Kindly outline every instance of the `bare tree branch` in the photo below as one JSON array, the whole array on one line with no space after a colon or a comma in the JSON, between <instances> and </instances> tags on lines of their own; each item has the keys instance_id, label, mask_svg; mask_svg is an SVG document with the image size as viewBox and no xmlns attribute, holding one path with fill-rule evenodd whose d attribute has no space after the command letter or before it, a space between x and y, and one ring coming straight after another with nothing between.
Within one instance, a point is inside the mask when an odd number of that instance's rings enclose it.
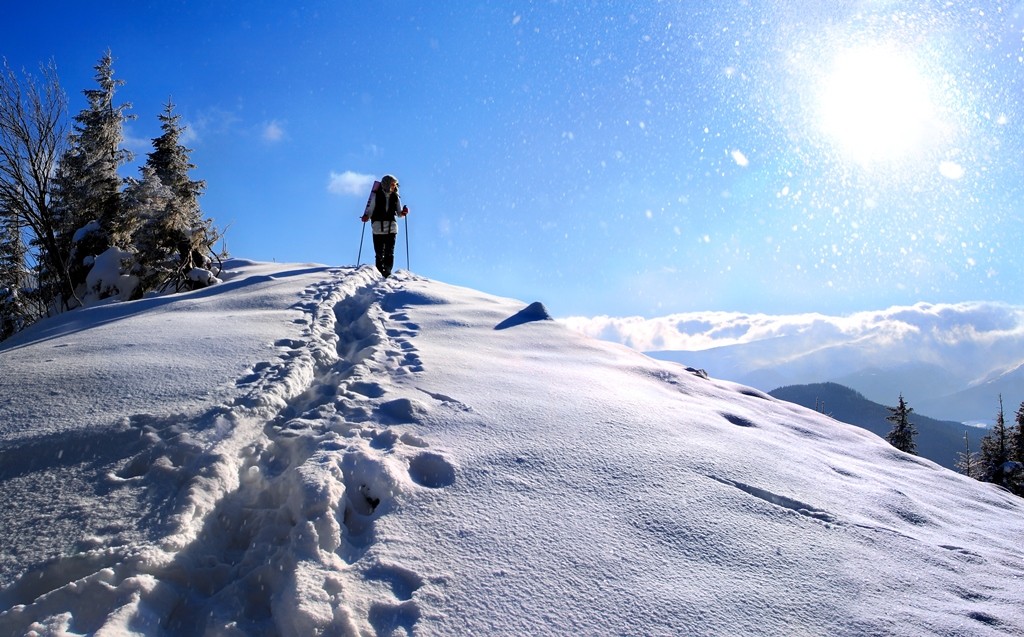
<instances>
[{"instance_id":1,"label":"bare tree branch","mask_svg":"<svg viewBox=\"0 0 1024 637\"><path fill-rule=\"evenodd\" d=\"M40 66L39 79L24 70L20 76L4 61L0 76L0 209L18 218L19 222L30 230L41 247L46 266L60 278L67 278L67 266L57 241L59 230L50 204L56 165L67 144L67 98L59 83L54 62Z\"/></svg>"}]
</instances>

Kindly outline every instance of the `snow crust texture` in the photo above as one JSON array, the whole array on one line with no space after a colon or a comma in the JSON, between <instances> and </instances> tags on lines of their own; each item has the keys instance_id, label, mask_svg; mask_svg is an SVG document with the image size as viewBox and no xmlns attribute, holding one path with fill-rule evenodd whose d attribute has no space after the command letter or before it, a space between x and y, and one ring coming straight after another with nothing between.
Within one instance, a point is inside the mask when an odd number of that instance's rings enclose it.
<instances>
[{"instance_id":1,"label":"snow crust texture","mask_svg":"<svg viewBox=\"0 0 1024 637\"><path fill-rule=\"evenodd\" d=\"M0 363L22 380L0 382L0 490L4 547L0 557L0 635L722 635L1011 635L1024 633L1024 505L1005 493L894 450L875 436L752 390L579 335L551 320L547 308L444 285L403 272L382 281L373 269L235 262L224 283L197 293L98 307L42 325L0 347Z\"/></svg>"}]
</instances>

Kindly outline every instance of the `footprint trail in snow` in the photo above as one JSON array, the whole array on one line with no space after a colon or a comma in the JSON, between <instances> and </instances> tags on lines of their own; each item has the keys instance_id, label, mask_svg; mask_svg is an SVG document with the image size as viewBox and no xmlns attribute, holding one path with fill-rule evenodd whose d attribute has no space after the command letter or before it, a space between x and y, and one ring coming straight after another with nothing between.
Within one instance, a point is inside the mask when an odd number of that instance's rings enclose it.
<instances>
[{"instance_id":1,"label":"footprint trail in snow","mask_svg":"<svg viewBox=\"0 0 1024 637\"><path fill-rule=\"evenodd\" d=\"M276 341L277 360L259 362L235 382L244 394L189 423L137 421L146 448L129 459L109 479L172 492L165 508L167 535L156 545L64 557L39 576L34 593L24 584L25 604L6 618L16 625L33 616L39 628L55 628L85 591L107 590L110 607L94 609L88 632L129 624L140 631L167 634L283 635L412 633L421 613L414 594L436 574L418 572L414 564L396 564L376 553L377 523L416 489L440 490L456 481L455 467L416 432L418 417L431 408L412 387L399 386L423 368L413 340L419 330L404 311L403 273L384 282L370 269L326 269L326 279L305 289L294 308L302 312L300 337Z\"/></svg>"},{"instance_id":2,"label":"footprint trail in snow","mask_svg":"<svg viewBox=\"0 0 1024 637\"><path fill-rule=\"evenodd\" d=\"M334 278L306 290L299 305L310 319L301 341L277 342L283 359L304 358L313 362L307 384L263 428L262 436L243 449L238 490L221 500L207 521L196 551L188 549L176 559L189 563L181 572L201 575L206 582L184 582L180 589L190 592L180 600L167 627L177 632L201 631L270 616L280 632L312 635L328 627L355 634L371 629L378 634L402 628L411 633L420 613L413 596L431 574L418 573L412 565L384 563L374 555L376 521L393 509L404 493L415 488L444 488L456 479L453 466L414 431L418 413L428 408L419 400L392 396L395 379L423 370L413 342L419 328L401 310L400 280L372 281L347 289L345 271L333 271ZM209 617L210 609L239 608L233 616ZM252 371L272 379L279 373L278 365ZM212 563L215 576L208 579L195 561ZM194 598L206 585L208 600Z\"/></svg>"}]
</instances>

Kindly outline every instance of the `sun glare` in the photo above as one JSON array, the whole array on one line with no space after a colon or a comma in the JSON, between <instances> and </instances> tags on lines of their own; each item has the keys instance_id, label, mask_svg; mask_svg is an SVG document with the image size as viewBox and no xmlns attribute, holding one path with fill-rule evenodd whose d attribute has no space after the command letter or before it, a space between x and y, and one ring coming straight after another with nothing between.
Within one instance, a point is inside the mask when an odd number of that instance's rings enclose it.
<instances>
[{"instance_id":1,"label":"sun glare","mask_svg":"<svg viewBox=\"0 0 1024 637\"><path fill-rule=\"evenodd\" d=\"M907 159L924 146L936 120L935 107L927 79L912 57L891 46L862 46L841 51L828 67L819 91L818 108L818 123L822 131L845 156L863 165L870 165Z\"/></svg>"}]
</instances>

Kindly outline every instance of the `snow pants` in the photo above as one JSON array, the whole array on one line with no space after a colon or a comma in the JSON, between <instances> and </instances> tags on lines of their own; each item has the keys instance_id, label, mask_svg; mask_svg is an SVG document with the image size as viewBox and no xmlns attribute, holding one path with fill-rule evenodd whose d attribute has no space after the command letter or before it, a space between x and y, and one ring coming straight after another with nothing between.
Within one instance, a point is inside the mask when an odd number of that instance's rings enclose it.
<instances>
[{"instance_id":1,"label":"snow pants","mask_svg":"<svg viewBox=\"0 0 1024 637\"><path fill-rule=\"evenodd\" d=\"M373 239L377 270L386 278L391 275L394 262L394 251L397 235L393 233L385 234L373 234Z\"/></svg>"}]
</instances>

